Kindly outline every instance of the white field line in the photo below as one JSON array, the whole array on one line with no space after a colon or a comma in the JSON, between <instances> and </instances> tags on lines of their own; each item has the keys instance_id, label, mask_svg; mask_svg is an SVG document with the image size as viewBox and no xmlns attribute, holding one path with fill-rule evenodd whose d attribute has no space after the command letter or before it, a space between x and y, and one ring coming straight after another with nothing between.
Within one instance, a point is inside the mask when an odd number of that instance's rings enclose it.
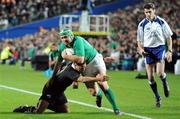
<instances>
[{"instance_id":1,"label":"white field line","mask_svg":"<svg viewBox=\"0 0 180 119\"><path fill-rule=\"evenodd\" d=\"M99 108L97 106L90 104L78 101L68 99L69 102L85 106L99 109L111 112L113 112L113 110L108 108L103 107ZM33 95L39 96L42 94L38 93L29 91L21 89L16 88L14 87L10 87L5 85L1 85L0 83L0 88L3 88L16 91L19 92L20 92ZM135 114L124 112L122 112L122 114L133 117L141 119L152 119L149 117L143 116Z\"/></svg>"}]
</instances>

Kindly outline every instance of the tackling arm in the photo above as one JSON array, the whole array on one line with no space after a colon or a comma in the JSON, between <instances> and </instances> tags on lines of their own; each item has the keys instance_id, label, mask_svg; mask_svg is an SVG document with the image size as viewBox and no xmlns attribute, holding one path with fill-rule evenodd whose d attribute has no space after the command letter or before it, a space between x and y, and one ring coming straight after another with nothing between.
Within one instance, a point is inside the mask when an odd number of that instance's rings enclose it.
<instances>
[{"instance_id":1,"label":"tackling arm","mask_svg":"<svg viewBox=\"0 0 180 119\"><path fill-rule=\"evenodd\" d=\"M49 83L52 83L57 73L61 67L62 65L62 61L57 60L55 65L54 68L52 76L49 81Z\"/></svg>"},{"instance_id":2,"label":"tackling arm","mask_svg":"<svg viewBox=\"0 0 180 119\"><path fill-rule=\"evenodd\" d=\"M81 57L82 56L72 55L68 55L67 52L62 52L61 55L64 59L70 61L78 63L82 64L80 63L84 63L84 57L83 56Z\"/></svg>"},{"instance_id":3,"label":"tackling arm","mask_svg":"<svg viewBox=\"0 0 180 119\"><path fill-rule=\"evenodd\" d=\"M105 57L104 60L106 62L111 62L115 61L115 57L109 56L111 57Z\"/></svg>"},{"instance_id":4,"label":"tackling arm","mask_svg":"<svg viewBox=\"0 0 180 119\"><path fill-rule=\"evenodd\" d=\"M95 77L90 77L84 76L80 76L77 81L79 82L83 82L96 81L105 81L109 80L109 76L102 76L98 75Z\"/></svg>"}]
</instances>

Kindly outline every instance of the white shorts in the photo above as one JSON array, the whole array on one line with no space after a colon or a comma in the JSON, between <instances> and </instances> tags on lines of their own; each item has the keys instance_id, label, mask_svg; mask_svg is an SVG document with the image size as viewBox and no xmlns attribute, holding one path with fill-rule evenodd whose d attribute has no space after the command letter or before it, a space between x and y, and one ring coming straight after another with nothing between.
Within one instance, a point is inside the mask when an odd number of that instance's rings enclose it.
<instances>
[{"instance_id":1,"label":"white shorts","mask_svg":"<svg viewBox=\"0 0 180 119\"><path fill-rule=\"evenodd\" d=\"M106 72L106 67L105 63L103 59L103 56L101 54L97 53L94 59L88 64L87 65L85 71L83 73L84 76L93 76L93 77L97 75L99 73L104 74L105 76Z\"/></svg>"}]
</instances>

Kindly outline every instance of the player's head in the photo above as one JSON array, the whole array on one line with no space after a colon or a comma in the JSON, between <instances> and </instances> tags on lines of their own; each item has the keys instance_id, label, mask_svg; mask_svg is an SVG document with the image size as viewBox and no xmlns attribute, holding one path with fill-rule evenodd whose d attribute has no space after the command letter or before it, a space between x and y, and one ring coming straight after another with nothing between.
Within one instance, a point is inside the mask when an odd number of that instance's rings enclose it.
<instances>
[{"instance_id":1,"label":"player's head","mask_svg":"<svg viewBox=\"0 0 180 119\"><path fill-rule=\"evenodd\" d=\"M52 51L56 51L58 49L56 44L54 43L52 43L50 47L51 52Z\"/></svg>"},{"instance_id":2,"label":"player's head","mask_svg":"<svg viewBox=\"0 0 180 119\"><path fill-rule=\"evenodd\" d=\"M155 18L155 5L152 3L146 3L143 8L144 8L144 13L147 19L152 20Z\"/></svg>"},{"instance_id":3,"label":"player's head","mask_svg":"<svg viewBox=\"0 0 180 119\"><path fill-rule=\"evenodd\" d=\"M75 67L76 70L82 73L85 69L86 67L86 63L85 62L83 63L74 63Z\"/></svg>"},{"instance_id":4,"label":"player's head","mask_svg":"<svg viewBox=\"0 0 180 119\"><path fill-rule=\"evenodd\" d=\"M66 45L72 42L74 38L74 36L73 32L69 29L65 29L60 32L59 33L60 36L63 43L64 42Z\"/></svg>"}]
</instances>

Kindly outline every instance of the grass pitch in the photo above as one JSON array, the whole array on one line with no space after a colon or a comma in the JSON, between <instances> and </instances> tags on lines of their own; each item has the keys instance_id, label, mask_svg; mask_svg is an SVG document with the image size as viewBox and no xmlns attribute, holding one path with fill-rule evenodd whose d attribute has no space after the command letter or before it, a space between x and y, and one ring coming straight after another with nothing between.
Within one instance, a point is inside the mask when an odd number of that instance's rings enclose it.
<instances>
[{"instance_id":1,"label":"grass pitch","mask_svg":"<svg viewBox=\"0 0 180 119\"><path fill-rule=\"evenodd\" d=\"M82 102L86 104L94 105L95 107L91 107L86 106L75 103L69 102L69 107L71 112L67 114L56 114L48 110L43 114L25 114L13 113L12 110L17 106L26 104L31 105L36 105L43 86L48 79L49 78L44 77L42 72L34 71L28 64L25 70L20 69L18 63L16 66L0 65L0 119L54 119L58 118L75 119L118 119L116 118L126 119L139 118L132 115L127 115L127 113L134 114L140 118L166 119L180 119L180 76L176 76L173 74L168 73L168 80L171 91L169 99L164 96L162 83L157 76L156 79L159 92L162 98L162 108L155 108L155 100L147 80L142 80L134 79L138 72L132 71L109 71L108 74L112 77L108 82L114 93L117 101L120 107L121 111L125 112L125 114L121 116L115 116L113 113L106 110L103 110L96 108L95 103L95 97L92 97L86 89L84 84L80 84L79 89L73 89L70 86L65 92L67 96L71 101L75 101ZM112 109L105 96L103 94L103 107L110 109ZM36 94L30 94L26 92L20 92L20 89L35 93ZM10 88L18 89L16 90L8 89ZM7 85L9 88L2 87Z\"/></svg>"}]
</instances>

